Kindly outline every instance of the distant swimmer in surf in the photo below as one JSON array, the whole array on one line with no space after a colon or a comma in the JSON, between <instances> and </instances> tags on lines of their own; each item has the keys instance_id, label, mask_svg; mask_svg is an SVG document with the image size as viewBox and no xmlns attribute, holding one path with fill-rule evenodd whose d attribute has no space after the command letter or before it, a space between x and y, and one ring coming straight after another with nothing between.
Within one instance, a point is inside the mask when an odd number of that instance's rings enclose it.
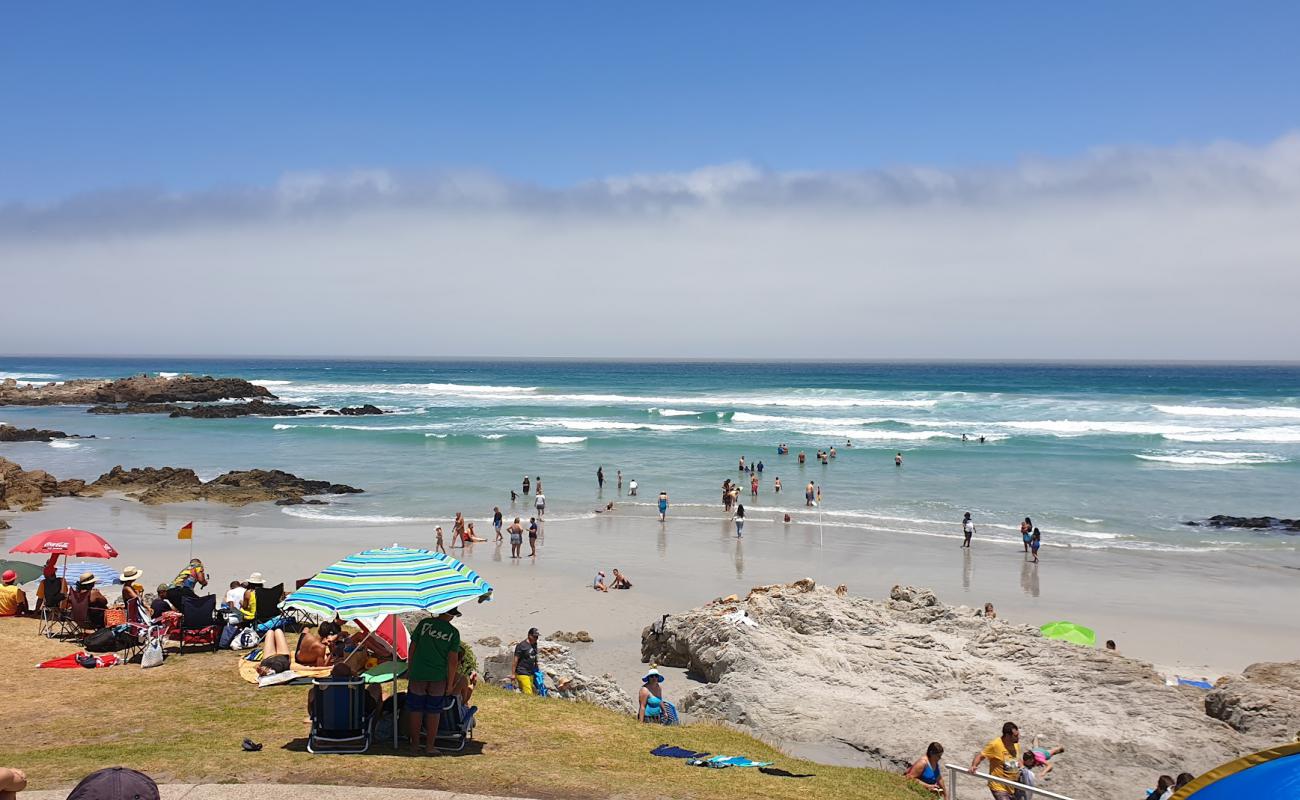
<instances>
[{"instance_id":1,"label":"distant swimmer in surf","mask_svg":"<svg viewBox=\"0 0 1300 800\"><path fill-rule=\"evenodd\" d=\"M900 452L896 452L895 459L894 458L896 467L901 467L903 464L903 458Z\"/></svg>"},{"instance_id":2,"label":"distant swimmer in surf","mask_svg":"<svg viewBox=\"0 0 1300 800\"><path fill-rule=\"evenodd\" d=\"M800 451L798 454L798 462L801 466L805 463L806 457L804 452Z\"/></svg>"}]
</instances>

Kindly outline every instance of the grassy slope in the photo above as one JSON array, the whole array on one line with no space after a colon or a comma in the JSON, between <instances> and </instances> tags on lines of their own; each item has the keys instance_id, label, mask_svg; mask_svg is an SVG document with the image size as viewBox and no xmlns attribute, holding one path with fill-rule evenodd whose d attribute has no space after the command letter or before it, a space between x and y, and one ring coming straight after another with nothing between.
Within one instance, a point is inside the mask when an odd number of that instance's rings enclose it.
<instances>
[{"instance_id":1,"label":"grassy slope","mask_svg":"<svg viewBox=\"0 0 1300 800\"><path fill-rule=\"evenodd\" d=\"M34 789L70 785L97 768L118 764L140 769L162 782L300 782L434 788L489 794L546 798L800 798L860 798L885 800L926 796L893 775L872 770L823 766L786 757L749 736L719 726L697 725L672 729L638 724L634 719L587 704L529 698L486 686L474 695L479 709L475 745L458 757L425 758L396 754L383 742L363 757L315 756L306 753L305 686L257 689L238 678L235 656L227 652L170 655L163 667L146 671L134 665L104 670L35 670L34 663L76 651L76 645L39 638L32 620L0 620L0 695L16 736L4 746L3 765L25 769ZM661 743L776 762L777 766L796 773L814 773L811 779L778 778L747 769L712 770L689 768L676 761L650 756L648 750ZM266 745L260 753L242 753L239 743L247 736Z\"/></svg>"}]
</instances>

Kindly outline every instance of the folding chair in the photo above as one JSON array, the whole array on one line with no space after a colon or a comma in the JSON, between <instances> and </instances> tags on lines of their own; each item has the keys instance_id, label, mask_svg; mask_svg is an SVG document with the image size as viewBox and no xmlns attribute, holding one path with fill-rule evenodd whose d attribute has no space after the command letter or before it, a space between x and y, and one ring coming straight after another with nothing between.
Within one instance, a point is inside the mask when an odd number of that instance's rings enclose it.
<instances>
[{"instance_id":1,"label":"folding chair","mask_svg":"<svg viewBox=\"0 0 1300 800\"><path fill-rule=\"evenodd\" d=\"M181 598L181 620L177 631L179 642L179 653L183 654L186 644L197 646L211 645L213 652L217 651L221 626L217 622L215 615L216 595L197 596L187 595Z\"/></svg>"},{"instance_id":2,"label":"folding chair","mask_svg":"<svg viewBox=\"0 0 1300 800\"><path fill-rule=\"evenodd\" d=\"M465 707L458 695L448 695L444 697L445 705L440 715L436 743L436 749L455 752L463 750L469 740L473 738L473 730L476 723L475 718L477 706Z\"/></svg>"},{"instance_id":3,"label":"folding chair","mask_svg":"<svg viewBox=\"0 0 1300 800\"><path fill-rule=\"evenodd\" d=\"M308 752L315 754L334 753L364 754L370 746L377 716L376 710L367 708L366 684L362 678L313 679L313 700L311 708L311 730L307 744Z\"/></svg>"}]
</instances>

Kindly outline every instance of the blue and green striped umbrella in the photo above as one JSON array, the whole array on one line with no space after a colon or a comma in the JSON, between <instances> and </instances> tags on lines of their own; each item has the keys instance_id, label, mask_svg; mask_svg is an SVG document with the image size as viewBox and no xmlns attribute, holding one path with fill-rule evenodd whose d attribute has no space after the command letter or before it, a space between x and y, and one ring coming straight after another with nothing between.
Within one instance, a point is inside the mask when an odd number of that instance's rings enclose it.
<instances>
[{"instance_id":1,"label":"blue and green striped umbrella","mask_svg":"<svg viewBox=\"0 0 1300 800\"><path fill-rule=\"evenodd\" d=\"M365 551L347 557L322 571L286 598L282 607L303 611L320 617L353 619L415 611L426 611L437 614L472 600L489 600L493 589L475 571L456 559L426 550L395 546Z\"/></svg>"}]
</instances>

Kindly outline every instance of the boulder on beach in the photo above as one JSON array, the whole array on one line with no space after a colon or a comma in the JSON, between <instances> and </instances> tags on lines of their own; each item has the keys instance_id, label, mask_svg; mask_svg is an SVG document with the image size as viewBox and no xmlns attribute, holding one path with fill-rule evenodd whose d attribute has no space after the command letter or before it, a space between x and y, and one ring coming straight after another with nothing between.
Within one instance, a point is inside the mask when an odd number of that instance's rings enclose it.
<instances>
[{"instance_id":1,"label":"boulder on beach","mask_svg":"<svg viewBox=\"0 0 1300 800\"><path fill-rule=\"evenodd\" d=\"M280 470L251 470L227 472L207 482L201 481L193 470L172 467L127 469L117 466L86 487L82 494L95 496L110 492L122 493L147 505L205 500L240 506L256 502L284 500L297 500L313 495L359 493L364 491L347 485L304 479Z\"/></svg>"},{"instance_id":2,"label":"boulder on beach","mask_svg":"<svg viewBox=\"0 0 1300 800\"><path fill-rule=\"evenodd\" d=\"M582 630L574 632L556 631L546 638L553 641L568 643L590 643L594 641L589 632Z\"/></svg>"},{"instance_id":3,"label":"boulder on beach","mask_svg":"<svg viewBox=\"0 0 1300 800\"><path fill-rule=\"evenodd\" d=\"M1300 660L1287 662L1268 662L1254 664L1246 668L1241 676L1228 676L1219 680L1207 694L1205 700L1206 713L1227 723L1239 732L1261 740L1277 743L1289 741L1300 734Z\"/></svg>"},{"instance_id":4,"label":"boulder on beach","mask_svg":"<svg viewBox=\"0 0 1300 800\"><path fill-rule=\"evenodd\" d=\"M0 405L117 404L138 403L210 402L225 399L276 398L266 388L238 378L216 378L209 376L190 376L166 377L140 375L116 380L84 379L38 385L17 383L11 380L0 383Z\"/></svg>"},{"instance_id":5,"label":"boulder on beach","mask_svg":"<svg viewBox=\"0 0 1300 800\"><path fill-rule=\"evenodd\" d=\"M563 699L588 702L626 714L636 714L636 707L630 695L609 675L593 676L582 673L568 646L542 638L538 643L538 659L548 692ZM512 679L511 668L513 656L513 644L480 654L480 665L484 679L489 683L500 685Z\"/></svg>"},{"instance_id":6,"label":"boulder on beach","mask_svg":"<svg viewBox=\"0 0 1300 800\"><path fill-rule=\"evenodd\" d=\"M868 600L805 581L757 587L743 599L717 602L657 621L642 633L642 660L686 669L702 683L684 696L681 707L696 717L730 723L766 737L819 744L841 741L877 755L886 766L910 765L932 740L942 742L952 762L966 763L1011 720L1018 724L1026 743L1037 735L1044 746L1067 745L1043 788L1078 797L1128 797L1151 783L1156 773L1189 771L1196 774L1269 742L1245 735L1205 713L1203 693L1189 687L1168 687L1150 665L1105 651L1046 639L1034 628L982 617L972 608L944 605L930 590L895 586L888 600Z\"/></svg>"},{"instance_id":7,"label":"boulder on beach","mask_svg":"<svg viewBox=\"0 0 1300 800\"><path fill-rule=\"evenodd\" d=\"M59 481L52 475L42 470L25 470L15 463L0 457L0 510L34 511L42 506L44 498L73 496L79 494L84 487L84 481L74 480Z\"/></svg>"}]
</instances>

